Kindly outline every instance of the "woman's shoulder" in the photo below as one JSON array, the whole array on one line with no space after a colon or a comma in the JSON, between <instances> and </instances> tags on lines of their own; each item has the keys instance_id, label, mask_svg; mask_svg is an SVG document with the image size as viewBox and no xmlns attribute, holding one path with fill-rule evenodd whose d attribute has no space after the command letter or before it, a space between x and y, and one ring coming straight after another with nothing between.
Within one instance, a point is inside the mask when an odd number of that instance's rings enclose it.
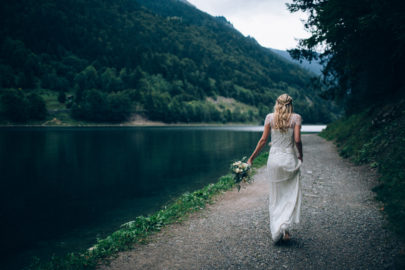
<instances>
[{"instance_id":1,"label":"woman's shoulder","mask_svg":"<svg viewBox=\"0 0 405 270\"><path fill-rule=\"evenodd\" d=\"M301 124L302 120L302 119L301 115L297 113L293 113L292 116L292 121L296 124Z\"/></svg>"},{"instance_id":2,"label":"woman's shoulder","mask_svg":"<svg viewBox=\"0 0 405 270\"><path fill-rule=\"evenodd\" d=\"M271 122L273 117L273 113L270 113L266 115L265 120L265 125Z\"/></svg>"},{"instance_id":3,"label":"woman's shoulder","mask_svg":"<svg viewBox=\"0 0 405 270\"><path fill-rule=\"evenodd\" d=\"M266 116L266 118L273 119L274 118L274 114L272 111L270 114L269 112Z\"/></svg>"}]
</instances>

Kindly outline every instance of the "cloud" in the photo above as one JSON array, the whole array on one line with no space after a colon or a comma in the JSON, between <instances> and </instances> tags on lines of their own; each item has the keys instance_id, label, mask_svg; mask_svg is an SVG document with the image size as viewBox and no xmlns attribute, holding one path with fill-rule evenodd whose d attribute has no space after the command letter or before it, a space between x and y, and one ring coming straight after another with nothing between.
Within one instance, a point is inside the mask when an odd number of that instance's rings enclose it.
<instances>
[{"instance_id":1,"label":"cloud","mask_svg":"<svg viewBox=\"0 0 405 270\"><path fill-rule=\"evenodd\" d=\"M305 32L301 19L306 19L306 15L302 13L290 13L285 4L290 1L280 0L187 0L200 9L214 16L225 16L234 26L238 30L245 35L249 35L255 38L262 46L285 50L286 49L294 48L297 44L296 39L309 37L309 33Z\"/></svg>"}]
</instances>

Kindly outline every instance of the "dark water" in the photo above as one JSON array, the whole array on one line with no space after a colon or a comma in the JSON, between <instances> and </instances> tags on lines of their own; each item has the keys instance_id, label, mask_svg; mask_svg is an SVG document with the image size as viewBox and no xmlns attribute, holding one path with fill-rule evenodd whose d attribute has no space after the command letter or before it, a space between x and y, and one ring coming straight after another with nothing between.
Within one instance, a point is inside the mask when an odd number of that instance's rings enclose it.
<instances>
[{"instance_id":1,"label":"dark water","mask_svg":"<svg viewBox=\"0 0 405 270\"><path fill-rule=\"evenodd\" d=\"M17 269L24 265L32 255L47 259L52 253L62 254L87 248L96 242L96 238L102 238L119 228L119 225L133 219L137 216L154 212L174 198L186 191L191 191L217 181L219 176L227 174L231 161L250 155L261 135L259 129L231 127L219 128L211 127L151 127L147 128L131 127L101 128L0 128L0 135L0 226L1 240L1 269Z\"/></svg>"}]
</instances>

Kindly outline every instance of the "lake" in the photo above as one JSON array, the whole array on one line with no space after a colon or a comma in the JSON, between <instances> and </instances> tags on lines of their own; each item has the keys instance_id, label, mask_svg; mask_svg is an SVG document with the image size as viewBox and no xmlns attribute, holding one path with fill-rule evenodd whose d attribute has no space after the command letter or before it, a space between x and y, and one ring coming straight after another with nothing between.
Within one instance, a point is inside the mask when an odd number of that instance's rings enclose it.
<instances>
[{"instance_id":1,"label":"lake","mask_svg":"<svg viewBox=\"0 0 405 270\"><path fill-rule=\"evenodd\" d=\"M250 126L215 126L169 127L21 127L0 128L0 177L1 255L2 269L20 269L32 255L47 259L52 253L59 254L84 249L93 245L97 238L103 238L137 216L152 213L186 191L192 191L217 181L219 177L229 172L230 163L250 155L261 135L262 127ZM303 126L303 131L316 132L324 126Z\"/></svg>"}]
</instances>

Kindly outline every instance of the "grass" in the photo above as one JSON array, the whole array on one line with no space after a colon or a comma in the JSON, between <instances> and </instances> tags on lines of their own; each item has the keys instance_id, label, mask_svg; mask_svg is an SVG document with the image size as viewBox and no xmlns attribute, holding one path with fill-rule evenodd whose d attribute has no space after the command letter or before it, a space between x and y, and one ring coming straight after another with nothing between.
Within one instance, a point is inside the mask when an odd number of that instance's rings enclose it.
<instances>
[{"instance_id":1,"label":"grass","mask_svg":"<svg viewBox=\"0 0 405 270\"><path fill-rule=\"evenodd\" d=\"M255 106L249 105L238 101L233 98L229 98L221 96L214 97L216 98L208 97L207 96L206 101L214 105L218 110L222 111L228 109L232 112L233 112L238 109L242 112L246 112L250 110L253 113L257 115L259 112L258 108Z\"/></svg>"},{"instance_id":2,"label":"grass","mask_svg":"<svg viewBox=\"0 0 405 270\"><path fill-rule=\"evenodd\" d=\"M91 249L76 253L70 253L62 257L54 256L48 261L45 262L35 257L28 269L43 270L69 270L94 269L99 264L108 263L110 258L115 256L121 251L129 250L135 243L146 243L150 235L159 231L165 226L172 223L181 222L187 218L190 213L204 209L207 204L213 203L213 199L216 195L231 189L236 186L232 174L228 174L219 178L218 182L206 186L193 192L186 192L170 204L163 207L159 211L147 216L139 216L134 220L121 225L121 228L104 239L99 239ZM253 167L253 175L257 169L265 165L267 161L268 151L263 151L255 160Z\"/></svg>"},{"instance_id":3,"label":"grass","mask_svg":"<svg viewBox=\"0 0 405 270\"><path fill-rule=\"evenodd\" d=\"M46 104L47 109L49 110L53 110L66 109L65 104L60 103L58 100L58 92L49 90L47 89L40 89L36 91L44 100ZM71 93L65 93L68 94L73 94Z\"/></svg>"},{"instance_id":4,"label":"grass","mask_svg":"<svg viewBox=\"0 0 405 270\"><path fill-rule=\"evenodd\" d=\"M377 193L377 199L381 200L384 204L384 211L392 226L390 226L401 238L405 240L405 204L405 100L394 104L390 104L382 108L371 108L361 113L343 118L329 125L320 135L329 140L334 140L339 149L340 155L346 158L350 158L355 164L367 164L372 168L377 170L380 184L372 190Z\"/></svg>"}]
</instances>

